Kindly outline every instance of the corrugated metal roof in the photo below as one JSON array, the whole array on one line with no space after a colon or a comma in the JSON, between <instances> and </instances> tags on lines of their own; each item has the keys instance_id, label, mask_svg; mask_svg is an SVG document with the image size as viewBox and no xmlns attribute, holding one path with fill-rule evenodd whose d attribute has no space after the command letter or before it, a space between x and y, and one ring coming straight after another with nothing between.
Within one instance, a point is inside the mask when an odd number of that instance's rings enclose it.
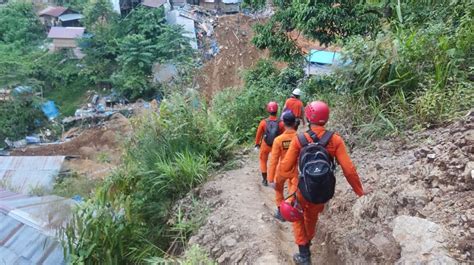
<instances>
[{"instance_id":1,"label":"corrugated metal roof","mask_svg":"<svg viewBox=\"0 0 474 265\"><path fill-rule=\"evenodd\" d=\"M64 156L0 156L0 181L11 189L23 193L28 193L33 188L42 188L47 191L52 189L55 178L60 171L65 158Z\"/></svg>"},{"instance_id":2,"label":"corrugated metal roof","mask_svg":"<svg viewBox=\"0 0 474 265\"><path fill-rule=\"evenodd\" d=\"M166 3L168 2L165 0L144 0L142 4L145 6L152 7L152 8L156 8L160 7Z\"/></svg>"},{"instance_id":3,"label":"corrugated metal roof","mask_svg":"<svg viewBox=\"0 0 474 265\"><path fill-rule=\"evenodd\" d=\"M228 4L238 4L242 1L240 0L222 0L223 3Z\"/></svg>"},{"instance_id":4,"label":"corrugated metal roof","mask_svg":"<svg viewBox=\"0 0 474 265\"><path fill-rule=\"evenodd\" d=\"M78 20L83 18L85 17L81 14L67 14L59 16L59 20L62 21L67 21Z\"/></svg>"},{"instance_id":5,"label":"corrugated metal roof","mask_svg":"<svg viewBox=\"0 0 474 265\"><path fill-rule=\"evenodd\" d=\"M39 16L47 16L58 17L68 10L68 8L60 6L49 6L39 12Z\"/></svg>"},{"instance_id":6,"label":"corrugated metal roof","mask_svg":"<svg viewBox=\"0 0 474 265\"><path fill-rule=\"evenodd\" d=\"M74 39L82 37L83 34L85 30L85 28L81 27L52 27L49 32L48 37L48 38L67 39Z\"/></svg>"},{"instance_id":7,"label":"corrugated metal roof","mask_svg":"<svg viewBox=\"0 0 474 265\"><path fill-rule=\"evenodd\" d=\"M336 52L319 50L311 50L309 55L307 56L307 60L312 63L325 64L331 65L338 61L340 61L341 57L340 53Z\"/></svg>"},{"instance_id":8,"label":"corrugated metal roof","mask_svg":"<svg viewBox=\"0 0 474 265\"><path fill-rule=\"evenodd\" d=\"M0 189L0 264L65 264L62 246L54 236L58 228L62 226L69 218L74 201L56 196L32 197Z\"/></svg>"}]
</instances>

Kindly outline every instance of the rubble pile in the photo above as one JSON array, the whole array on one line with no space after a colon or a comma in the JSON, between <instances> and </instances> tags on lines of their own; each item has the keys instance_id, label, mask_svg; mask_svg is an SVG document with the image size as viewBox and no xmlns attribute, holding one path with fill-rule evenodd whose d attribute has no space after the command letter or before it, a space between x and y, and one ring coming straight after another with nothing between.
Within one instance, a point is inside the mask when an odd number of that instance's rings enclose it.
<instances>
[{"instance_id":1,"label":"rubble pile","mask_svg":"<svg viewBox=\"0 0 474 265\"><path fill-rule=\"evenodd\" d=\"M217 20L213 20L214 24L214 28L211 37L197 37L201 38L200 45L204 53L204 63L196 79L198 87L210 100L214 93L230 87L240 87L243 85L242 74L244 70L249 68L256 64L260 58L268 58L268 52L259 50L251 43L253 35L252 26L263 21L245 15L239 14L219 17Z\"/></svg>"}]
</instances>

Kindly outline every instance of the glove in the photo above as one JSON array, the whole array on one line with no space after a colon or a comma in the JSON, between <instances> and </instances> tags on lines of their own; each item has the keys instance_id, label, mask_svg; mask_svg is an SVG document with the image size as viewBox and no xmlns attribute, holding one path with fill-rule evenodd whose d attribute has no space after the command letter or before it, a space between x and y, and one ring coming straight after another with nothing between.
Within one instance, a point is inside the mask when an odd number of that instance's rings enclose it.
<instances>
[{"instance_id":1,"label":"glove","mask_svg":"<svg viewBox=\"0 0 474 265\"><path fill-rule=\"evenodd\" d=\"M270 187L273 189L277 188L276 187L276 186L275 182L269 182L268 185Z\"/></svg>"},{"instance_id":2,"label":"glove","mask_svg":"<svg viewBox=\"0 0 474 265\"><path fill-rule=\"evenodd\" d=\"M258 144L256 144L254 150L256 152L258 152L260 148L260 145Z\"/></svg>"}]
</instances>

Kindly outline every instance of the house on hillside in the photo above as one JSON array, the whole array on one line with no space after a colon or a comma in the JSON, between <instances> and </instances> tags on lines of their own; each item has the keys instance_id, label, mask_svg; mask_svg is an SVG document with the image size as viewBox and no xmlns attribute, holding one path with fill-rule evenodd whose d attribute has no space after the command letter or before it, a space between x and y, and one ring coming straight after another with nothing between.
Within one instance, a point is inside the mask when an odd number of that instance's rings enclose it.
<instances>
[{"instance_id":1,"label":"house on hillside","mask_svg":"<svg viewBox=\"0 0 474 265\"><path fill-rule=\"evenodd\" d=\"M73 209L78 203L72 200L53 195L41 196L30 196L9 191L0 188L0 256L1 264L32 264L57 265L68 264L64 256L64 249L59 239L55 236L66 224L71 217Z\"/></svg>"},{"instance_id":2,"label":"house on hillside","mask_svg":"<svg viewBox=\"0 0 474 265\"><path fill-rule=\"evenodd\" d=\"M219 7L219 8L221 12L226 14L233 13L238 13L240 10L240 6L241 0L220 0ZM219 0L215 0L217 1Z\"/></svg>"},{"instance_id":3,"label":"house on hillside","mask_svg":"<svg viewBox=\"0 0 474 265\"><path fill-rule=\"evenodd\" d=\"M183 35L189 39L190 44L193 49L197 49L198 48L197 41L195 25L194 20L184 16L180 14L180 12L176 10L172 10L166 14L166 19L168 24L175 25L179 25L183 27L184 31Z\"/></svg>"},{"instance_id":4,"label":"house on hillside","mask_svg":"<svg viewBox=\"0 0 474 265\"><path fill-rule=\"evenodd\" d=\"M68 14L71 14L76 13L68 8L60 6L49 6L39 12L38 14L42 23L48 28L61 25L60 24L60 16Z\"/></svg>"},{"instance_id":5,"label":"house on hillside","mask_svg":"<svg viewBox=\"0 0 474 265\"><path fill-rule=\"evenodd\" d=\"M60 25L63 27L78 27L82 26L80 20L84 18L84 17L82 14L74 13L71 14L66 14L62 15L59 17Z\"/></svg>"},{"instance_id":6,"label":"house on hillside","mask_svg":"<svg viewBox=\"0 0 474 265\"><path fill-rule=\"evenodd\" d=\"M52 39L52 49L53 51L64 48L69 48L74 49L78 47L77 39L82 38L84 34L85 28L83 27L52 27L49 32L48 37L50 39Z\"/></svg>"},{"instance_id":7,"label":"house on hillside","mask_svg":"<svg viewBox=\"0 0 474 265\"><path fill-rule=\"evenodd\" d=\"M344 61L340 53L341 52L332 51L318 50L312 49L306 57L307 64L304 70L307 75L324 75L331 74L334 70L335 67L346 65L352 62L349 60Z\"/></svg>"},{"instance_id":8,"label":"house on hillside","mask_svg":"<svg viewBox=\"0 0 474 265\"><path fill-rule=\"evenodd\" d=\"M230 13L236 13L240 11L240 8L241 0L171 0L171 5L174 7L182 7L186 5L186 4L193 5L197 5L202 7L208 10L213 10L219 13L229 14Z\"/></svg>"}]
</instances>

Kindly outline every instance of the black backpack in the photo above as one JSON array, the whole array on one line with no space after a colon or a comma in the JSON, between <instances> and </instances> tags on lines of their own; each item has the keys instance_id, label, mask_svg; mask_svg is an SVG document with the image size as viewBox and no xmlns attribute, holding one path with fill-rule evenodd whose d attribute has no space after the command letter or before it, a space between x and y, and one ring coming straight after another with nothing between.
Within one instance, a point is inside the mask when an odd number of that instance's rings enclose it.
<instances>
[{"instance_id":1,"label":"black backpack","mask_svg":"<svg viewBox=\"0 0 474 265\"><path fill-rule=\"evenodd\" d=\"M307 132L313 140L310 144L303 133L297 135L302 148L299 157L299 179L298 188L299 190L307 201L318 204L327 202L334 196L336 180L334 174L335 167L334 158L330 156L326 148L327 145L334 133L329 131L325 132L320 140L313 131L310 130Z\"/></svg>"},{"instance_id":2,"label":"black backpack","mask_svg":"<svg viewBox=\"0 0 474 265\"><path fill-rule=\"evenodd\" d=\"M280 119L274 120L266 119L266 128L264 136L264 140L265 142L268 146L272 146L273 143L275 138L280 135L280 126L279 128Z\"/></svg>"}]
</instances>

